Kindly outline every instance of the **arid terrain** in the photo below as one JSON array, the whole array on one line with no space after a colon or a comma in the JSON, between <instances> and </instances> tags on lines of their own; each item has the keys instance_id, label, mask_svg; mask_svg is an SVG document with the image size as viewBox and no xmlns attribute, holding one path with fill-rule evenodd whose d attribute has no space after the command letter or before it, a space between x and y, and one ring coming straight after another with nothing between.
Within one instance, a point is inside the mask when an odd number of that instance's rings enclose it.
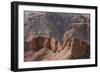
<instances>
[{"instance_id":1,"label":"arid terrain","mask_svg":"<svg viewBox=\"0 0 100 73\"><path fill-rule=\"evenodd\" d=\"M45 12L29 11L24 11L24 60L25 62L34 61L41 61L58 60L64 60L71 59L69 60L76 59L86 59L90 58L90 15L88 14L84 14L66 13L49 12Z\"/></svg>"}]
</instances>

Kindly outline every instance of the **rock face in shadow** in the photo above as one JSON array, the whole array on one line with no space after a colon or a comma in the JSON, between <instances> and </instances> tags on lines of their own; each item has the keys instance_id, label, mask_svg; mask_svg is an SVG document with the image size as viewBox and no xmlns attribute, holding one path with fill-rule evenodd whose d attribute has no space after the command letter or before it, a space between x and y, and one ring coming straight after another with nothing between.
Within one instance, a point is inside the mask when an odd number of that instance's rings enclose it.
<instances>
[{"instance_id":1,"label":"rock face in shadow","mask_svg":"<svg viewBox=\"0 0 100 73\"><path fill-rule=\"evenodd\" d=\"M89 58L89 52L90 48L89 50L90 46L86 43L87 42L81 41L78 39L74 39L73 38L71 47L72 51L72 56L71 54L73 60L74 59L78 59L85 58Z\"/></svg>"}]
</instances>

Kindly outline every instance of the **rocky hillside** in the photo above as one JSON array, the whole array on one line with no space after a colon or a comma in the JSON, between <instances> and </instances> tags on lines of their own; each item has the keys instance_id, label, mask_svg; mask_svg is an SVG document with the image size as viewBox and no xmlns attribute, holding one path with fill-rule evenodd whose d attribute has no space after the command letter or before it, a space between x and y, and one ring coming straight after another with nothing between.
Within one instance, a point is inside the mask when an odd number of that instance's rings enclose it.
<instances>
[{"instance_id":1,"label":"rocky hillside","mask_svg":"<svg viewBox=\"0 0 100 73\"><path fill-rule=\"evenodd\" d=\"M24 61L34 61L51 60L58 60L75 59L85 59L90 58L90 15L88 14L79 14L65 13L47 12L41 12L29 11L25 11L24 14Z\"/></svg>"}]
</instances>

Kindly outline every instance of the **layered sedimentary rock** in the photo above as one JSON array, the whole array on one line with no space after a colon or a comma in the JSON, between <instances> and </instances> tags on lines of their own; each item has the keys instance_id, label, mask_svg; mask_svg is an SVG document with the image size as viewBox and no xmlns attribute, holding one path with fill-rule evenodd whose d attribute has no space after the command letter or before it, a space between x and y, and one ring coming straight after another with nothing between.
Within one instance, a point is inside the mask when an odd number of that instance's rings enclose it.
<instances>
[{"instance_id":1,"label":"layered sedimentary rock","mask_svg":"<svg viewBox=\"0 0 100 73\"><path fill-rule=\"evenodd\" d=\"M24 61L26 62L30 61L34 61L57 60L64 60L71 59L69 60L76 59L85 59L90 58L90 15L86 14L75 14L65 13L47 12L28 12L26 11L24 15L25 15L24 20L24 29L25 27L24 34Z\"/></svg>"}]
</instances>

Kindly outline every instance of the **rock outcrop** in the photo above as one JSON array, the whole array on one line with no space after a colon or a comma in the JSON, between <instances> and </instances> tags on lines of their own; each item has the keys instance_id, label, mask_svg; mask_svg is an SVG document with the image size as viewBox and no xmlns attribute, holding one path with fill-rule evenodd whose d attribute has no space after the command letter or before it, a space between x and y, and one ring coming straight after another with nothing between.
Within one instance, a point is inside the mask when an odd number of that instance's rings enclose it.
<instances>
[{"instance_id":1,"label":"rock outcrop","mask_svg":"<svg viewBox=\"0 0 100 73\"><path fill-rule=\"evenodd\" d=\"M36 38L32 38L32 41L28 42L24 42L27 43L28 52L26 49L25 51L25 55L27 51L27 53L31 53L25 57L25 61L29 60L27 61L35 60L33 61L38 60L58 60L73 59L85 59L90 57L90 47L87 42L81 41L80 39L70 38L66 38L66 41L65 39L63 43L62 43L57 40L53 38L42 37L38 37ZM32 54L31 57L30 56L30 54ZM41 54L45 53L44 54L44 55ZM30 57L30 59L28 58Z\"/></svg>"},{"instance_id":2,"label":"rock outcrop","mask_svg":"<svg viewBox=\"0 0 100 73\"><path fill-rule=\"evenodd\" d=\"M90 15L88 14L79 14L65 13L47 12L41 12L35 11L31 12L25 11L24 23L25 21L24 28L24 59L25 63L27 61L31 61L54 60L64 60L71 59L69 60L76 59L86 59L90 58Z\"/></svg>"}]
</instances>

